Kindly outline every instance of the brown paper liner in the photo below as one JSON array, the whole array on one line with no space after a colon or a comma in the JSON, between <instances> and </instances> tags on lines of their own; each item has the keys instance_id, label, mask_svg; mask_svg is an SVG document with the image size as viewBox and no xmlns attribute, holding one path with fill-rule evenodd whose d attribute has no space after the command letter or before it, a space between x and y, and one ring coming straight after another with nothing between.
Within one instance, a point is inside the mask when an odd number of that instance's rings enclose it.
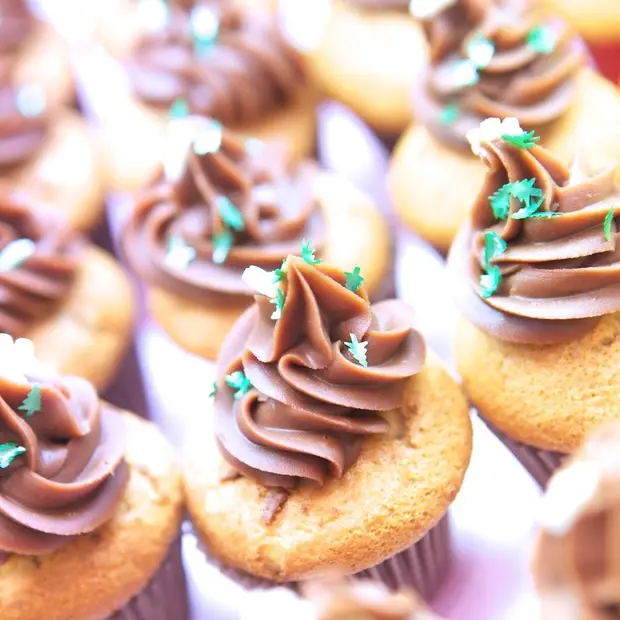
<instances>
[{"instance_id":1,"label":"brown paper liner","mask_svg":"<svg viewBox=\"0 0 620 620\"><path fill-rule=\"evenodd\" d=\"M424 537L411 547L391 557L376 566L352 575L351 579L372 579L383 583L391 589L415 588L428 603L436 595L446 576L450 567L452 556L451 534L449 516L445 515ZM226 575L247 589L263 589L271 587L287 587L297 591L299 584L295 582L279 583L256 577L247 573L219 564L219 569ZM214 561L202 546L210 562Z\"/></svg>"},{"instance_id":2,"label":"brown paper liner","mask_svg":"<svg viewBox=\"0 0 620 620\"><path fill-rule=\"evenodd\" d=\"M179 537L171 546L166 557L157 571L142 591L135 596L120 609L110 616L108 620L189 620L190 615L185 576L182 560L181 538Z\"/></svg>"},{"instance_id":3,"label":"brown paper liner","mask_svg":"<svg viewBox=\"0 0 620 620\"><path fill-rule=\"evenodd\" d=\"M562 453L547 450L543 450L520 442L508 436L485 420L483 420L488 427L502 442L508 448L521 464L542 488L545 488L553 474L562 464L567 455Z\"/></svg>"}]
</instances>

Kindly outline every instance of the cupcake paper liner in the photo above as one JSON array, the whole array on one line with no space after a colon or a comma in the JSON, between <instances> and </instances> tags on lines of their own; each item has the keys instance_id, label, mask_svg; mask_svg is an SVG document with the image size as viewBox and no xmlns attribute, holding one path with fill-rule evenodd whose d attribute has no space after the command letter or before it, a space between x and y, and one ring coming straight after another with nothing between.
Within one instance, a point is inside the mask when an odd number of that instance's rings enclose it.
<instances>
[{"instance_id":1,"label":"cupcake paper liner","mask_svg":"<svg viewBox=\"0 0 620 620\"><path fill-rule=\"evenodd\" d=\"M190 617L185 575L182 560L182 553L181 538L179 537L171 546L165 559L144 589L136 595L121 608L110 616L108 620L189 620Z\"/></svg>"},{"instance_id":2,"label":"cupcake paper liner","mask_svg":"<svg viewBox=\"0 0 620 620\"><path fill-rule=\"evenodd\" d=\"M389 558L376 566L352 575L352 579L370 579L380 581L393 590L408 588L415 588L426 601L431 601L438 591L450 567L452 557L451 534L449 515L445 515L424 537L411 547ZM264 589L272 587L286 587L298 591L298 582L279 583L257 577L223 565L210 556L201 542L198 543L211 563L216 563L221 572L242 586L248 589Z\"/></svg>"},{"instance_id":3,"label":"cupcake paper liner","mask_svg":"<svg viewBox=\"0 0 620 620\"><path fill-rule=\"evenodd\" d=\"M485 423L489 428L513 454L521 464L542 488L545 488L548 482L554 473L562 464L567 455L562 453L537 448L520 442L509 437L501 431L486 421Z\"/></svg>"}]
</instances>

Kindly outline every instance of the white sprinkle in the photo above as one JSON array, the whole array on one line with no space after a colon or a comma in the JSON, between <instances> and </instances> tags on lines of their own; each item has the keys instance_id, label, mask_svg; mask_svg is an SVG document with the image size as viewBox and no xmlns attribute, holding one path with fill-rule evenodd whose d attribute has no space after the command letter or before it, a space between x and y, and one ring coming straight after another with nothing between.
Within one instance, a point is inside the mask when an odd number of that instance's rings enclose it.
<instances>
[{"instance_id":1,"label":"white sprinkle","mask_svg":"<svg viewBox=\"0 0 620 620\"><path fill-rule=\"evenodd\" d=\"M168 250L165 259L165 264L169 267L177 269L185 269L191 261L195 259L197 255L195 249L188 245L178 236L172 236L169 241Z\"/></svg>"},{"instance_id":2,"label":"white sprinkle","mask_svg":"<svg viewBox=\"0 0 620 620\"><path fill-rule=\"evenodd\" d=\"M466 52L469 59L474 66L479 69L483 69L487 67L492 60L495 53L495 45L487 39L479 37L471 40L467 43Z\"/></svg>"},{"instance_id":3,"label":"white sprinkle","mask_svg":"<svg viewBox=\"0 0 620 620\"><path fill-rule=\"evenodd\" d=\"M216 39L219 29L219 19L217 14L213 10L206 6L198 5L191 12L190 20L192 35L197 39L203 41L211 41Z\"/></svg>"},{"instance_id":4,"label":"white sprinkle","mask_svg":"<svg viewBox=\"0 0 620 620\"><path fill-rule=\"evenodd\" d=\"M221 148L223 131L222 124L215 120L205 119L207 124L202 128L200 129L198 134L194 140L194 152L199 155L203 155L217 152Z\"/></svg>"},{"instance_id":5,"label":"white sprinkle","mask_svg":"<svg viewBox=\"0 0 620 620\"><path fill-rule=\"evenodd\" d=\"M19 266L35 253L36 249L35 243L29 239L18 239L11 242L0 251L0 273L5 273Z\"/></svg>"},{"instance_id":6,"label":"white sprinkle","mask_svg":"<svg viewBox=\"0 0 620 620\"><path fill-rule=\"evenodd\" d=\"M311 52L319 47L331 17L332 5L331 0L312 0L312 2L300 2L300 0L279 0L278 5L278 13L277 17L280 30L292 46L303 52Z\"/></svg>"},{"instance_id":7,"label":"white sprinkle","mask_svg":"<svg viewBox=\"0 0 620 620\"><path fill-rule=\"evenodd\" d=\"M39 85L33 84L28 84L21 87L16 94L16 104L19 111L24 117L35 117L41 115L45 110L47 105L45 92Z\"/></svg>"},{"instance_id":8,"label":"white sprinkle","mask_svg":"<svg viewBox=\"0 0 620 620\"><path fill-rule=\"evenodd\" d=\"M166 2L163 0L140 0L137 9L137 13L138 23L143 30L149 32L158 32L164 30L168 24L169 14Z\"/></svg>"},{"instance_id":9,"label":"white sprinkle","mask_svg":"<svg viewBox=\"0 0 620 620\"><path fill-rule=\"evenodd\" d=\"M256 203L264 205L274 205L278 203L279 195L278 189L273 184L262 184L252 187L252 198Z\"/></svg>"},{"instance_id":10,"label":"white sprinkle","mask_svg":"<svg viewBox=\"0 0 620 620\"><path fill-rule=\"evenodd\" d=\"M452 90L460 90L477 84L479 80L478 70L469 59L462 59L455 62L448 62L438 68L437 73L437 80L443 84L447 85Z\"/></svg>"},{"instance_id":11,"label":"white sprinkle","mask_svg":"<svg viewBox=\"0 0 620 620\"><path fill-rule=\"evenodd\" d=\"M481 151L481 146L483 142L491 142L505 135L515 136L522 135L524 132L516 118L510 117L503 120L494 117L488 118L481 122L480 126L467 132L467 138L474 154L480 155Z\"/></svg>"},{"instance_id":12,"label":"white sprinkle","mask_svg":"<svg viewBox=\"0 0 620 620\"><path fill-rule=\"evenodd\" d=\"M242 277L243 281L260 294L272 299L277 297L279 287L275 279L275 275L273 271L267 271L257 266L252 265L244 270Z\"/></svg>"},{"instance_id":13,"label":"white sprinkle","mask_svg":"<svg viewBox=\"0 0 620 620\"><path fill-rule=\"evenodd\" d=\"M27 384L28 380L27 375L41 374L46 371L40 361L36 358L34 345L32 341L24 338L20 338L14 341L12 337L8 334L0 334L0 376L10 381L22 384Z\"/></svg>"},{"instance_id":14,"label":"white sprinkle","mask_svg":"<svg viewBox=\"0 0 620 620\"><path fill-rule=\"evenodd\" d=\"M541 527L553 535L558 536L566 535L596 494L601 478L601 471L598 465L590 461L578 461L567 468L558 472L550 481L540 506L539 522Z\"/></svg>"},{"instance_id":15,"label":"white sprinkle","mask_svg":"<svg viewBox=\"0 0 620 620\"><path fill-rule=\"evenodd\" d=\"M412 16L418 19L429 19L434 17L446 9L454 5L457 0L410 0L409 5L409 11Z\"/></svg>"}]
</instances>

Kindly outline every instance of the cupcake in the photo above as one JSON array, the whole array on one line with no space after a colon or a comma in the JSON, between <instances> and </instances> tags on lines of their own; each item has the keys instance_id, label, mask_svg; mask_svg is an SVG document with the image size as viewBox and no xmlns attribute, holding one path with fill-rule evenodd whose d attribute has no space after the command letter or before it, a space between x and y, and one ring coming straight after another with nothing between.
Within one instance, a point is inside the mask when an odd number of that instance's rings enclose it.
<instances>
[{"instance_id":1,"label":"cupcake","mask_svg":"<svg viewBox=\"0 0 620 620\"><path fill-rule=\"evenodd\" d=\"M472 145L488 168L485 182L473 206L471 216L458 235L447 259L458 306L463 316L456 330L456 361L467 394L481 415L542 486L564 457L580 445L588 431L605 420L620 418L620 239L620 189L616 184L616 166L590 173L583 159L570 170L549 151L537 145L538 137L520 130L515 119L491 119L470 135Z\"/></svg>"},{"instance_id":2,"label":"cupcake","mask_svg":"<svg viewBox=\"0 0 620 620\"><path fill-rule=\"evenodd\" d=\"M185 620L188 616L179 535L182 512L182 488L179 472L171 448L155 427L131 414L99 401L93 385L80 378L49 373L34 356L33 342L0 334L0 506L0 615L8 620L112 618L138 620L170 618Z\"/></svg>"},{"instance_id":3,"label":"cupcake","mask_svg":"<svg viewBox=\"0 0 620 620\"><path fill-rule=\"evenodd\" d=\"M319 25L320 35L304 51L309 73L319 88L331 97L343 103L353 110L382 137L393 140L407 127L412 117L410 92L417 66L426 54L426 47L420 25L416 18L425 15L429 5L446 4L445 0L346 0L333 0L324 23ZM302 15L296 19L303 34L313 17ZM299 3L291 2L291 11L300 11Z\"/></svg>"},{"instance_id":4,"label":"cupcake","mask_svg":"<svg viewBox=\"0 0 620 620\"><path fill-rule=\"evenodd\" d=\"M35 84L42 88L47 101L55 104L61 102L70 103L74 97L74 87L67 45L56 31L48 24L33 15L29 2L25 0L0 0L0 84L10 75L18 86Z\"/></svg>"},{"instance_id":5,"label":"cupcake","mask_svg":"<svg viewBox=\"0 0 620 620\"><path fill-rule=\"evenodd\" d=\"M103 181L94 142L85 122L76 113L57 104L48 104L44 90L34 83L18 87L8 82L0 84L0 178L25 191L34 199L44 201L59 211L72 227L82 231L90 230L101 219L103 207Z\"/></svg>"},{"instance_id":6,"label":"cupcake","mask_svg":"<svg viewBox=\"0 0 620 620\"><path fill-rule=\"evenodd\" d=\"M615 0L540 0L544 6L561 15L578 30L588 43L595 57L598 66L605 75L615 81L620 77L620 67L618 61L618 55L620 51L620 4Z\"/></svg>"},{"instance_id":7,"label":"cupcake","mask_svg":"<svg viewBox=\"0 0 620 620\"><path fill-rule=\"evenodd\" d=\"M242 277L245 268L253 264L271 271L279 268L284 258L303 247L306 255L346 269L356 281L364 281L371 291L377 291L388 278L389 244L387 229L378 211L368 198L345 181L319 169L313 161L292 162L285 144L277 141L246 140L214 121L199 117L189 116L172 122L169 128L169 144L162 177L140 195L122 236L122 247L127 261L146 282L149 306L155 319L181 347L209 359L215 359L224 338L239 316L251 305L255 291Z\"/></svg>"},{"instance_id":8,"label":"cupcake","mask_svg":"<svg viewBox=\"0 0 620 620\"><path fill-rule=\"evenodd\" d=\"M309 154L315 146L315 98L307 82L300 55L283 39L270 11L254 9L234 0L221 1L187 3L194 6L161 4L158 21L145 24L145 29L135 41L123 62L128 80L127 91L115 93L115 113L103 121L103 137L110 183L116 188L134 190L151 181L162 155L168 118L184 112L212 117L241 133L261 138L278 136L287 141L293 155L298 158Z\"/></svg>"},{"instance_id":9,"label":"cupcake","mask_svg":"<svg viewBox=\"0 0 620 620\"><path fill-rule=\"evenodd\" d=\"M424 21L430 48L430 58L413 91L416 120L399 142L389 171L389 184L395 207L404 222L442 251L447 251L458 229L467 218L468 210L484 180L484 168L468 149L467 133L488 117L516 117L524 129L539 131L549 149L563 160L570 161L579 150L596 168L620 159L620 99L614 87L588 67L582 44L561 21L545 17L523 0L508 0L497 5L486 0L453 0L450 6Z\"/></svg>"},{"instance_id":10,"label":"cupcake","mask_svg":"<svg viewBox=\"0 0 620 620\"><path fill-rule=\"evenodd\" d=\"M191 429L191 440L186 450L185 485L188 506L195 530L210 556L239 581L249 586L287 584L337 571L375 579L394 589L412 586L428 600L437 591L450 565L450 541L447 511L461 485L471 452L471 428L467 405L459 387L434 358L426 359L424 342L412 325L412 309L402 301L388 300L370 305L366 290L339 269L303 257L289 256L278 274L275 303L262 291L229 332L218 358L212 410L205 412L204 425ZM245 275L261 292L272 275L252 266Z\"/></svg>"},{"instance_id":11,"label":"cupcake","mask_svg":"<svg viewBox=\"0 0 620 620\"><path fill-rule=\"evenodd\" d=\"M16 337L26 337L34 341L41 360L59 373L80 375L93 382L101 390L112 377L123 352L131 331L133 304L128 280L118 265L108 254L90 245L67 227L54 210L34 203L24 194L0 185L0 331Z\"/></svg>"},{"instance_id":12,"label":"cupcake","mask_svg":"<svg viewBox=\"0 0 620 620\"><path fill-rule=\"evenodd\" d=\"M248 592L241 604L239 614L239 620L263 620L268 617L274 620L288 620L295 618L302 620L442 620L429 610L419 596L410 590L392 592L382 584L371 580L347 581L341 578L331 576L325 579L306 582L301 587L303 598L286 588L276 588L269 590L253 590Z\"/></svg>"},{"instance_id":13,"label":"cupcake","mask_svg":"<svg viewBox=\"0 0 620 620\"><path fill-rule=\"evenodd\" d=\"M536 547L533 570L542 605L542 619L547 620L574 618L578 620L610 620L616 616L620 604L619 573L620 543L618 528L620 512L620 425L616 422L606 424L593 432L586 442L551 480L541 508L540 518L541 528Z\"/></svg>"}]
</instances>

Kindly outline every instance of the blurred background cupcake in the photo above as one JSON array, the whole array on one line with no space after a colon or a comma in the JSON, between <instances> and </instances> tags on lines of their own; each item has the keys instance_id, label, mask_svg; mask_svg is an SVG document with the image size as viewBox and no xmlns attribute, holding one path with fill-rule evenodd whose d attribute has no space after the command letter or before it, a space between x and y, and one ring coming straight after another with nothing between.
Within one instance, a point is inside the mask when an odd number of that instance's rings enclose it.
<instances>
[{"instance_id":1,"label":"blurred background cupcake","mask_svg":"<svg viewBox=\"0 0 620 620\"><path fill-rule=\"evenodd\" d=\"M480 414L542 486L567 454L573 453L593 427L607 420L620 418L620 235L618 227L620 215L620 190L617 185L617 165L590 172L585 158L570 170L549 151L537 145L538 138L519 129L514 118L501 123L485 123L469 137L489 171L473 207L469 221L463 226L451 250L448 263L457 305L463 316L456 329L456 360L466 393Z\"/></svg>"},{"instance_id":2,"label":"blurred background cupcake","mask_svg":"<svg viewBox=\"0 0 620 620\"><path fill-rule=\"evenodd\" d=\"M388 143L392 143L410 122L412 117L411 90L414 77L426 53L426 45L417 18L425 16L429 5L446 4L440 1L415 0L334 0L330 3L318 2L307 3L305 10L300 10L299 2L280 2L288 8L284 17L289 24L298 23L295 27L289 27L299 47L303 49L309 73L321 91L346 105L357 114ZM305 13L326 13L316 25L316 38L307 45L307 30L317 18Z\"/></svg>"},{"instance_id":3,"label":"blurred background cupcake","mask_svg":"<svg viewBox=\"0 0 620 620\"><path fill-rule=\"evenodd\" d=\"M169 445L155 426L99 400L93 386L80 378L49 373L37 360L32 342L0 334L0 467L2 474L0 529L0 577L2 584L0 612L3 618L30 620L45 617L54 620L70 618L105 618L153 620L155 608L162 618L188 619L188 614L179 536L183 499L179 469Z\"/></svg>"},{"instance_id":4,"label":"blurred background cupcake","mask_svg":"<svg viewBox=\"0 0 620 620\"><path fill-rule=\"evenodd\" d=\"M155 318L179 345L196 354L213 360L233 324L253 300L254 290L242 277L245 268L253 264L271 271L279 268L288 254L299 252L303 246L307 254L335 265L363 281L372 293L381 296L390 282L389 238L386 227L377 209L370 200L346 181L323 170L312 160L292 161L285 141L263 141L243 138L215 121L195 116L171 121L169 129L171 140L168 146L163 176L141 193L123 233L122 248L128 263L146 281L148 304Z\"/></svg>"},{"instance_id":5,"label":"blurred background cupcake","mask_svg":"<svg viewBox=\"0 0 620 620\"><path fill-rule=\"evenodd\" d=\"M466 135L488 117L516 117L524 129L538 131L551 151L569 163L579 152L596 168L620 161L620 99L614 86L588 66L584 45L562 21L548 16L525 0L508 0L499 4L484 0L453 0L448 6L427 17L423 24L430 48L430 60L413 87L415 121L400 140L393 157L389 177L390 192L396 209L403 221L442 252L447 251L458 229L467 217L469 208L483 182L485 172L477 158L472 156Z\"/></svg>"},{"instance_id":6,"label":"blurred background cupcake","mask_svg":"<svg viewBox=\"0 0 620 620\"><path fill-rule=\"evenodd\" d=\"M128 342L132 328L133 300L128 280L117 263L107 253L93 246L70 229L54 209L32 201L27 195L0 185L0 330L16 337L27 337L35 342L40 359L58 372L82 376L93 382L100 391L112 378Z\"/></svg>"},{"instance_id":7,"label":"blurred background cupcake","mask_svg":"<svg viewBox=\"0 0 620 620\"><path fill-rule=\"evenodd\" d=\"M136 189L152 179L161 158L168 118L185 112L211 117L240 133L260 138L279 137L286 141L295 159L309 154L315 149L315 97L306 78L301 57L283 38L270 11L265 8L255 8L234 0L224 0L219 2L199 2L183 4L158 3L159 8L145 22L141 32L133 41L128 54L122 57L128 82L126 92L115 92L115 113L105 120L102 132L110 184L115 188Z\"/></svg>"},{"instance_id":8,"label":"blurred background cupcake","mask_svg":"<svg viewBox=\"0 0 620 620\"><path fill-rule=\"evenodd\" d=\"M538 537L533 570L542 605L542 620L569 618L593 620L606 620L616 616L620 601L620 570L618 560L620 556L620 459L620 423L606 423L590 434L585 443L551 480L540 510L541 531Z\"/></svg>"},{"instance_id":9,"label":"blurred background cupcake","mask_svg":"<svg viewBox=\"0 0 620 620\"><path fill-rule=\"evenodd\" d=\"M389 300L370 305L364 286L336 268L317 263L311 256L287 257L273 298L262 286L269 273L252 267L246 277L261 293L233 327L222 347L217 365L212 407L205 408L203 423L189 429L191 439L186 451L185 481L189 511L198 536L210 556L237 580L248 586L295 582L336 569L380 581L391 588L414 587L428 600L435 595L447 573L452 556L447 511L460 488L471 453L471 426L467 407L460 388L431 355L427 360L423 339L413 327L412 309L405 302Z\"/></svg>"}]
</instances>

